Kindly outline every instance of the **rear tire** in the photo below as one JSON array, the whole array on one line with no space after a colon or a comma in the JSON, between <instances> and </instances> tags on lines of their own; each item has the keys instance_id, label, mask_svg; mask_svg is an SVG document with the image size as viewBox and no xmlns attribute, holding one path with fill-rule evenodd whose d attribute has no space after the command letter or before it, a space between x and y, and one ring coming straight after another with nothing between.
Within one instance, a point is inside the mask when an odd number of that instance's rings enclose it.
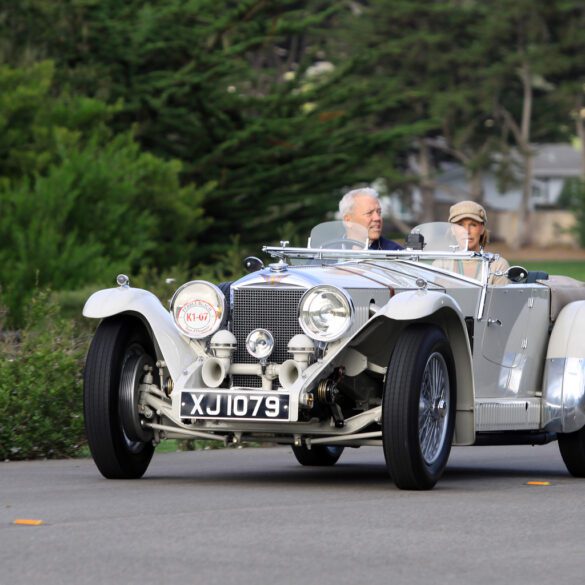
<instances>
[{"instance_id":1,"label":"rear tire","mask_svg":"<svg viewBox=\"0 0 585 585\"><path fill-rule=\"evenodd\" d=\"M292 449L297 460L301 465L308 466L332 466L337 462L343 452L344 446L314 445L309 449L305 446L293 446Z\"/></svg>"},{"instance_id":2,"label":"rear tire","mask_svg":"<svg viewBox=\"0 0 585 585\"><path fill-rule=\"evenodd\" d=\"M456 397L454 360L447 338L441 329L432 325L412 325L401 334L390 359L384 393L382 420L384 453L389 473L399 489L418 490L431 489L442 475L449 457L454 430Z\"/></svg>"},{"instance_id":3,"label":"rear tire","mask_svg":"<svg viewBox=\"0 0 585 585\"><path fill-rule=\"evenodd\" d=\"M96 331L88 352L84 375L84 413L86 434L90 450L97 467L104 477L111 479L131 479L140 478L148 467L154 451L154 447L151 441L132 440L124 429L123 420L133 416L138 417L138 413L125 413L125 418L121 412L121 404L129 404L121 394L121 387L128 388L128 376L137 376L135 380L130 382L137 385L143 373L136 366L138 361L153 364L155 355L150 337L141 322L130 317L121 316L103 320Z\"/></svg>"},{"instance_id":4,"label":"rear tire","mask_svg":"<svg viewBox=\"0 0 585 585\"><path fill-rule=\"evenodd\" d=\"M561 433L557 434L559 449L564 462L569 472L575 477L581 478L585 477L585 428L582 428L572 433Z\"/></svg>"}]
</instances>

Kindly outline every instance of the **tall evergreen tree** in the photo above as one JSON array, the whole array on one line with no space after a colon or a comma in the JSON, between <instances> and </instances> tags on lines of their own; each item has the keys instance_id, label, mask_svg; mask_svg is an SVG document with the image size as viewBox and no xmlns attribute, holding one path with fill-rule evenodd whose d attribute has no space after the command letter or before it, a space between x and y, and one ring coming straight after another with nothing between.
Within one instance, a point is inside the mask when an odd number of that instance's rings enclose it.
<instances>
[{"instance_id":1,"label":"tall evergreen tree","mask_svg":"<svg viewBox=\"0 0 585 585\"><path fill-rule=\"evenodd\" d=\"M585 51L585 5L580 0L555 0L556 10L553 18L548 21L552 38L557 50L555 63L547 75L547 79L553 86L554 90L548 94L547 106L557 113L561 129L566 137L576 136L580 144L582 160L582 180L585 184L585 62L583 58Z\"/></svg>"},{"instance_id":2,"label":"tall evergreen tree","mask_svg":"<svg viewBox=\"0 0 585 585\"><path fill-rule=\"evenodd\" d=\"M0 296L11 311L12 323L19 320L25 300L35 286L50 286L59 289L98 283L107 284L118 271L135 271L144 265L167 266L187 262L191 254L188 243L178 246L176 241L198 234L205 226L201 206L206 190L179 184L180 162L165 161L143 151L130 132L113 135L106 124L114 110L98 99L55 93L52 83L53 67L49 61L40 63L18 69L0 66L0 242Z\"/></svg>"},{"instance_id":3,"label":"tall evergreen tree","mask_svg":"<svg viewBox=\"0 0 585 585\"><path fill-rule=\"evenodd\" d=\"M558 66L558 48L551 31L551 23L557 15L557 3L546 0L519 0L513 3L502 0L495 0L489 4L477 3L480 16L477 27L478 47L490 57L490 62L486 63L483 72L493 100L492 105L494 118L502 129L511 148L520 155L522 182L522 202L518 211L517 232L512 244L517 247L529 243L530 234L527 228L530 219L534 155L531 144L537 137L545 140L558 133L558 118L551 120L544 107L546 95L553 89L546 79Z\"/></svg>"},{"instance_id":4,"label":"tall evergreen tree","mask_svg":"<svg viewBox=\"0 0 585 585\"><path fill-rule=\"evenodd\" d=\"M491 155L500 141L491 120L491 105L486 96L488 90L482 77L481 66L483 55L475 50L473 28L478 15L475 3L450 0L371 0L364 3L359 17L348 19L345 37L349 55L354 55L354 86L358 85L376 110L375 126L402 130L403 171L415 171L409 180L420 188L423 198L421 221L433 220L436 161L447 158L457 160L465 167L470 179L469 197L478 200L482 198L481 173L490 163ZM357 26L359 33L350 35L349 31ZM412 163L406 165L407 155Z\"/></svg>"},{"instance_id":5,"label":"tall evergreen tree","mask_svg":"<svg viewBox=\"0 0 585 585\"><path fill-rule=\"evenodd\" d=\"M367 178L360 165L366 156L364 137L348 114L339 119L313 104L331 87L323 76L318 83L308 83L307 71L319 60L320 36L339 7L323 0L266 2L259 0L217 2L209 0L153 0L148 3L132 0L122 3L112 0L90 1L54 0L61 7L57 24L36 38L29 37L27 43L57 60L60 83L86 95L98 96L110 102L122 101L122 107L115 120L114 129L119 132L134 124L139 142L156 155L181 159L183 163L183 183L216 184L204 207L211 224L208 231L198 235L193 262L207 259L224 248L233 234L239 234L242 245L279 239L285 222L306 235L310 226L334 208L341 187ZM37 22L54 18L56 8L38 0L35 4ZM14 15L15 27L26 20L24 7Z\"/></svg>"}]
</instances>

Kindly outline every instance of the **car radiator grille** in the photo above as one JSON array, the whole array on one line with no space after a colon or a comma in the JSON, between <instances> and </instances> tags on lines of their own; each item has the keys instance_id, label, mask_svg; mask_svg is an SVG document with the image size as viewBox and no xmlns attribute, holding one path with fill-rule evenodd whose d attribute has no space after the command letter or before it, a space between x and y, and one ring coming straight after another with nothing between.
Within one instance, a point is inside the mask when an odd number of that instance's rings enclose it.
<instances>
[{"instance_id":1,"label":"car radiator grille","mask_svg":"<svg viewBox=\"0 0 585 585\"><path fill-rule=\"evenodd\" d=\"M287 348L288 342L293 336L303 332L298 322L297 312L300 299L304 293L305 289L259 288L243 288L232 292L233 307L232 318L232 328L237 341L237 347L234 357L234 363L259 363L256 359L249 355L245 346L246 338L252 330L260 328L267 329L273 335L275 344L274 351L268 359L269 362L281 364L292 357ZM233 386L256 387L261 387L261 377L234 375L233 380ZM272 387L276 387L278 381L274 380Z\"/></svg>"}]
</instances>

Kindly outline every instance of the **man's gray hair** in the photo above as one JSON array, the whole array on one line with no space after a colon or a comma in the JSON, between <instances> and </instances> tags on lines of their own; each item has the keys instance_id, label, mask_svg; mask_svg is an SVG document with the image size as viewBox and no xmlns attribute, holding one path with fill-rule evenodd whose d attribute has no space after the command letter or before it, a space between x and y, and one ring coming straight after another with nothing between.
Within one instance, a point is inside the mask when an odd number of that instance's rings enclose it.
<instances>
[{"instance_id":1,"label":"man's gray hair","mask_svg":"<svg viewBox=\"0 0 585 585\"><path fill-rule=\"evenodd\" d=\"M375 189L368 187L354 189L348 192L342 197L339 203L339 211L342 218L346 215L351 214L353 211L356 197L363 196L370 196L379 199L379 194Z\"/></svg>"}]
</instances>

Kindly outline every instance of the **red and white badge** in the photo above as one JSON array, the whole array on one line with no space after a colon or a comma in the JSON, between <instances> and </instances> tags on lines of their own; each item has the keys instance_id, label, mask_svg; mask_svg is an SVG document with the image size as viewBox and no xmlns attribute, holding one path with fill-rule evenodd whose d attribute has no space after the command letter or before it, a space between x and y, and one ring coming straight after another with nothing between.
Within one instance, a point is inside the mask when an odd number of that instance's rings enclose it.
<instances>
[{"instance_id":1,"label":"red and white badge","mask_svg":"<svg viewBox=\"0 0 585 585\"><path fill-rule=\"evenodd\" d=\"M177 318L177 323L182 330L189 335L200 337L204 337L214 331L217 323L221 316L212 304L202 299L195 299L184 304L179 311Z\"/></svg>"}]
</instances>

